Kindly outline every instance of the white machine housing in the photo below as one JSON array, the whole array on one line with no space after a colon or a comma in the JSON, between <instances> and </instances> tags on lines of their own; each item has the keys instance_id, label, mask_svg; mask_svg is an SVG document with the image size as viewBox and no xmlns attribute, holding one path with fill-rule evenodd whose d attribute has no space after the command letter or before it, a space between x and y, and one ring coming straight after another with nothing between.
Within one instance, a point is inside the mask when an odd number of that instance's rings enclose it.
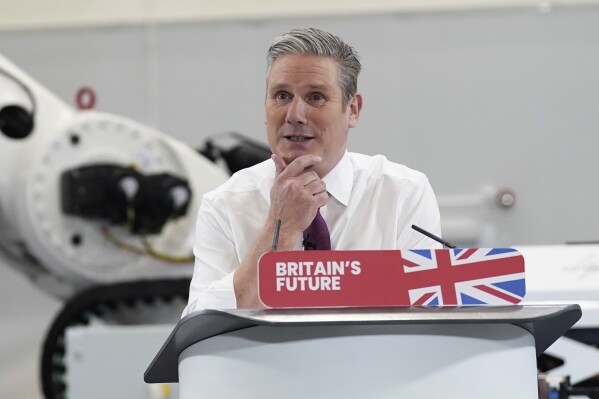
<instances>
[{"instance_id":1,"label":"white machine housing","mask_svg":"<svg viewBox=\"0 0 599 399\"><path fill-rule=\"evenodd\" d=\"M188 181L192 192L192 200L185 216L168 223L159 234L148 237L153 249L175 256L191 255L196 215L202 194L224 182L228 176L225 170L206 159L193 149L154 129L124 117L93 111L79 111L65 103L0 55L0 67L28 88L35 99L35 128L29 136L23 139L13 139L0 134L0 207L0 259L27 274L45 290L60 297L68 297L76 290L93 284L118 282L143 278L190 276L192 264L174 265L119 249L102 235L100 228L106 224L63 214L60 203L60 176L64 171L87 165L107 163L130 167L143 174L168 173ZM32 101L18 83L0 73L0 108L8 104L16 104L28 109L32 108ZM107 226L112 236L130 245L139 245L139 237L132 236L124 226Z\"/></svg>"}]
</instances>

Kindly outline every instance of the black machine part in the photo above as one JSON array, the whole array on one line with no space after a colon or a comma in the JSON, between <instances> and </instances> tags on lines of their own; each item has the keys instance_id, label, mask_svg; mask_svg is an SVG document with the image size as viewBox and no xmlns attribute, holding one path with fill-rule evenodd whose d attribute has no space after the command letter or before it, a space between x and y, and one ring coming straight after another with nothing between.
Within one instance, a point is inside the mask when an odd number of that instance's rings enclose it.
<instances>
[{"instance_id":1,"label":"black machine part","mask_svg":"<svg viewBox=\"0 0 599 399\"><path fill-rule=\"evenodd\" d=\"M22 107L18 105L8 105L0 109L0 131L10 138L15 139L24 139L34 130L34 123L33 114Z\"/></svg>"},{"instance_id":2,"label":"black machine part","mask_svg":"<svg viewBox=\"0 0 599 399\"><path fill-rule=\"evenodd\" d=\"M192 196L189 183L185 180L167 173L145 175L131 168L113 164L95 164L68 170L61 174L61 201L62 211L66 214L89 219L101 220L118 225L128 224L131 234L154 234L159 233L168 220L186 215Z\"/></svg>"},{"instance_id":3,"label":"black machine part","mask_svg":"<svg viewBox=\"0 0 599 399\"><path fill-rule=\"evenodd\" d=\"M89 325L94 319L108 318L113 314L131 309L134 313L138 313L140 308L151 308L159 303L187 302L190 279L166 279L129 282L96 286L84 290L76 294L68 300L53 321L45 337L42 350L41 372L42 391L46 399L68 399L68 388L65 376L68 371L65 362L66 349L65 344L65 334L68 327ZM179 309L173 313L178 316L183 309Z\"/></svg>"},{"instance_id":4,"label":"black machine part","mask_svg":"<svg viewBox=\"0 0 599 399\"><path fill-rule=\"evenodd\" d=\"M4 69L0 69L0 75L12 81L20 87L25 92L31 103L31 109L30 111L17 104L10 104L0 107L0 132L9 138L18 140L27 138L33 131L35 126L36 100L31 90L19 79Z\"/></svg>"},{"instance_id":5,"label":"black machine part","mask_svg":"<svg viewBox=\"0 0 599 399\"><path fill-rule=\"evenodd\" d=\"M207 139L203 148L199 150L202 155L214 162L221 160L225 163L230 173L232 174L240 170L257 164L270 158L272 154L268 146L264 144L246 137L236 132L229 132L215 135Z\"/></svg>"}]
</instances>

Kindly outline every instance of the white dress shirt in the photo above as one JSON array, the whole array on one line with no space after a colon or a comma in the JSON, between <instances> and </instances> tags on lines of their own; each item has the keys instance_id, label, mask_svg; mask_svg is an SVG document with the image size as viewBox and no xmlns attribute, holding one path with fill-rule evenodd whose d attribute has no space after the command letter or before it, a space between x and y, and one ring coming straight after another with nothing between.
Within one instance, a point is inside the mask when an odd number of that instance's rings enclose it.
<instances>
[{"instance_id":1,"label":"white dress shirt","mask_svg":"<svg viewBox=\"0 0 599 399\"><path fill-rule=\"evenodd\" d=\"M320 209L330 231L332 250L384 250L422 248L441 248L440 244L413 230L411 226L415 224L436 235L441 235L439 208L432 189L425 175L402 165L391 162L381 155L371 156L347 152L336 167L324 178L329 196L328 204ZM273 160L267 160L255 166L239 171L220 187L204 195L198 215L194 253L196 258L188 304L184 311L183 316L200 309L228 309L237 308L233 286L233 273L252 246L267 218L270 202L270 190L274 181L275 169ZM301 236L296 245L297 251L302 249Z\"/></svg>"}]
</instances>

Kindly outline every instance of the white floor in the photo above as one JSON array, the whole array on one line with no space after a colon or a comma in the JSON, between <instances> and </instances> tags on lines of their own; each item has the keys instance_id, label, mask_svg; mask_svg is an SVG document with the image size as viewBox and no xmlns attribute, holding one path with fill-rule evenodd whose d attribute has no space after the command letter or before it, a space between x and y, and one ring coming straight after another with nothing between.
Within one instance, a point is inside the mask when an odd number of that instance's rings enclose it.
<instances>
[{"instance_id":1,"label":"white floor","mask_svg":"<svg viewBox=\"0 0 599 399\"><path fill-rule=\"evenodd\" d=\"M39 373L41 350L45 334L52 320L60 309L61 305L59 301L40 291L22 275L10 267L0 263L0 389L4 398L19 399L37 399L42 398Z\"/></svg>"}]
</instances>

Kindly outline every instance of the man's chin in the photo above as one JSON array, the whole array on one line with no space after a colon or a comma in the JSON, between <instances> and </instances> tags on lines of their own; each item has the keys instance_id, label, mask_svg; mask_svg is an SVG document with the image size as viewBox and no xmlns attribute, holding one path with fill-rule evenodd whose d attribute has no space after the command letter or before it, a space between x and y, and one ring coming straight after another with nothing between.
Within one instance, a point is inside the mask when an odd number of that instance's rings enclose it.
<instances>
[{"instance_id":1,"label":"man's chin","mask_svg":"<svg viewBox=\"0 0 599 399\"><path fill-rule=\"evenodd\" d=\"M298 156L284 156L282 157L286 164L288 165L295 160Z\"/></svg>"}]
</instances>

